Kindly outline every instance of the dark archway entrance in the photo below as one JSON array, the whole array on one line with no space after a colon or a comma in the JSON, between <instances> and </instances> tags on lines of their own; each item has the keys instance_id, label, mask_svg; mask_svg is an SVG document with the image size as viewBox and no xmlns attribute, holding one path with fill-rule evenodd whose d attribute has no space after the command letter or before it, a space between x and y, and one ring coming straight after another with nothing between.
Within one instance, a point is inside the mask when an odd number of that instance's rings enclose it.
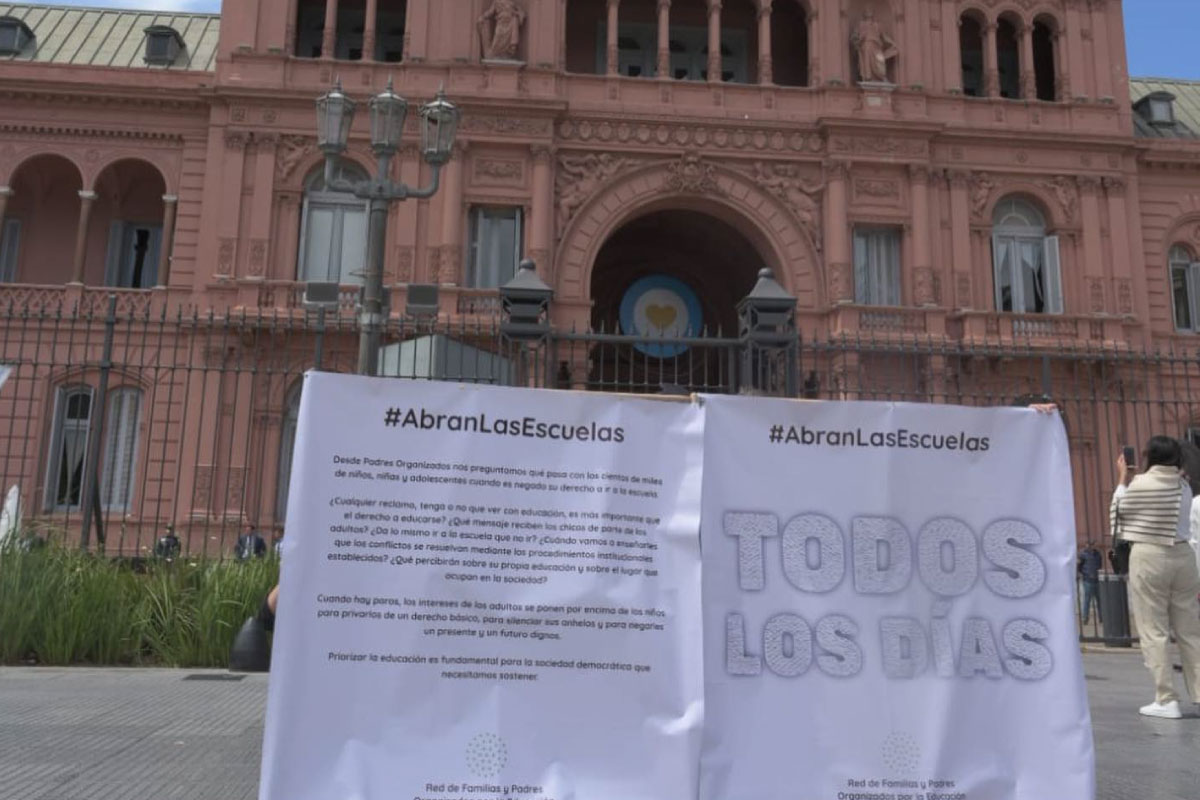
<instances>
[{"instance_id":1,"label":"dark archway entrance","mask_svg":"<svg viewBox=\"0 0 1200 800\"><path fill-rule=\"evenodd\" d=\"M602 246L592 272L590 295L593 301L592 322L594 331L621 334L623 340L595 345L590 353L589 382L592 388L624 391L655 392L675 388L718 391L730 387L735 363L734 349L718 340L736 338L738 329L736 305L752 288L764 260L743 233L718 218L692 210L660 210L643 215L623 225ZM706 344L679 340L700 338L714 339Z\"/></svg>"}]
</instances>

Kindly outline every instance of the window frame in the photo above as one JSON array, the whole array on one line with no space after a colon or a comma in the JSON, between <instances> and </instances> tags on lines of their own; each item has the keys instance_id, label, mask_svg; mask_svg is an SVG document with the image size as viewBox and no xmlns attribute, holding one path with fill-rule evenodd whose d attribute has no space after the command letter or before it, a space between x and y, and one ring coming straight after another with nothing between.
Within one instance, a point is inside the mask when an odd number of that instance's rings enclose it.
<instances>
[{"instance_id":1,"label":"window frame","mask_svg":"<svg viewBox=\"0 0 1200 800\"><path fill-rule=\"evenodd\" d=\"M1064 300L1061 271L1061 254L1059 236L1047 233L1044 214L1032 203L1024 198L1008 196L1002 199L994 210L991 231L994 297L996 313L1029 314L1064 314ZM1044 302L1044 309L1030 308L1025 296L1024 263L1005 266L1002 245L1011 245L1010 253L1020 254L1023 247L1030 247L1038 258L1035 280L1040 280ZM1025 211L1030 212L1036 217L1036 222L1026 219L1024 224L1005 222L1006 218ZM1004 269L1008 271L1011 308L1005 310L1002 278Z\"/></svg>"},{"instance_id":2,"label":"window frame","mask_svg":"<svg viewBox=\"0 0 1200 800\"><path fill-rule=\"evenodd\" d=\"M469 226L468 255L466 262L466 273L463 277L463 283L466 288L477 289L498 289L514 276L520 261L524 254L525 218L524 207L517 205L475 204L469 208L468 215ZM506 278L497 267L494 284L480 280L481 274L479 259L483 243L481 239L480 220L490 212L512 212L515 222L514 242L512 272ZM494 276L488 275L489 281Z\"/></svg>"},{"instance_id":3,"label":"window frame","mask_svg":"<svg viewBox=\"0 0 1200 800\"><path fill-rule=\"evenodd\" d=\"M43 503L44 510L48 512L70 512L81 509L84 499L82 495L89 448L93 445L91 434L95 400L95 389L87 383L71 383L56 387L52 419L50 443L46 468L46 476ZM59 479L62 466L64 440L68 430L78 435L82 431L83 444L79 454L80 472L78 491L80 495L78 504L59 503L60 488ZM82 423L78 420L67 420L65 415L73 396L86 396L88 400L88 416Z\"/></svg>"},{"instance_id":4,"label":"window frame","mask_svg":"<svg viewBox=\"0 0 1200 800\"><path fill-rule=\"evenodd\" d=\"M855 303L859 305L897 307L902 305L903 227L878 224L854 225L852 232L852 251ZM879 254L878 246L872 246L873 241L885 236L889 238L892 260L890 264L873 263Z\"/></svg>"},{"instance_id":5,"label":"window frame","mask_svg":"<svg viewBox=\"0 0 1200 800\"><path fill-rule=\"evenodd\" d=\"M162 244L162 225L157 223L142 223L120 220L110 223L105 274L105 285L112 288L146 289L156 287L158 280L158 270ZM134 241L139 229L147 232L146 255L142 268L140 285L134 285Z\"/></svg>"},{"instance_id":6,"label":"window frame","mask_svg":"<svg viewBox=\"0 0 1200 800\"><path fill-rule=\"evenodd\" d=\"M296 267L297 282L329 282L347 286L362 286L365 282L367 250L368 202L349 193L329 191L324 188L323 166L316 169L307 180L303 198ZM313 211L333 211L333 220L329 233L330 251L325 260L326 270L324 274L311 274L309 240ZM346 229L345 225L347 213L361 214L363 235L356 240L356 247L361 249L361 263L356 274L347 271ZM336 176L353 180L366 180L367 174L358 164L343 159L339 162ZM329 268L337 264L337 276L330 275Z\"/></svg>"},{"instance_id":7,"label":"window frame","mask_svg":"<svg viewBox=\"0 0 1200 800\"><path fill-rule=\"evenodd\" d=\"M141 430L144 393L139 386L123 385L109 392L105 399L106 413L101 454L100 485L101 507L106 511L127 511L132 507L136 489L138 457L141 440ZM120 446L119 436L126 437L125 451L121 454L121 462L117 461ZM124 402L125 397L132 398L132 405ZM115 482L119 476L123 485Z\"/></svg>"},{"instance_id":8,"label":"window frame","mask_svg":"<svg viewBox=\"0 0 1200 800\"><path fill-rule=\"evenodd\" d=\"M1200 332L1200 259L1185 245L1177 243L1168 248L1168 279L1172 308L1172 327L1176 332L1193 333ZM1183 327L1179 323L1179 309L1176 302L1175 287L1175 277L1177 270L1183 274L1188 305L1189 324Z\"/></svg>"}]
</instances>

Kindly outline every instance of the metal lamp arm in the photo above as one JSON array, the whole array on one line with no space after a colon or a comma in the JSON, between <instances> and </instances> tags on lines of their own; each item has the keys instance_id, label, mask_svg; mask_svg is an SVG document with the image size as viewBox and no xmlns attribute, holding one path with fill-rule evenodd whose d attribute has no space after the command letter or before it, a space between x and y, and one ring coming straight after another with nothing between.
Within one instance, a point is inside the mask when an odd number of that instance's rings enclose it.
<instances>
[{"instance_id":1,"label":"metal lamp arm","mask_svg":"<svg viewBox=\"0 0 1200 800\"><path fill-rule=\"evenodd\" d=\"M406 188L406 196L421 199L432 197L438 191L440 184L440 176L442 165L434 164L432 167L433 171L430 186L423 188Z\"/></svg>"}]
</instances>

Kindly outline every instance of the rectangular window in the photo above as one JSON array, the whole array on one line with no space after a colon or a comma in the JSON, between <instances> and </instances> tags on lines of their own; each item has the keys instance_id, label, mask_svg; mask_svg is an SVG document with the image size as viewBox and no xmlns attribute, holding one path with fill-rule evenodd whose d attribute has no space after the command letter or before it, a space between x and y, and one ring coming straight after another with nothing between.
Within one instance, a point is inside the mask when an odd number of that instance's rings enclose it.
<instances>
[{"instance_id":1,"label":"rectangular window","mask_svg":"<svg viewBox=\"0 0 1200 800\"><path fill-rule=\"evenodd\" d=\"M0 282L15 283L17 271L21 225L19 219L9 219L4 221L0 231Z\"/></svg>"},{"instance_id":2,"label":"rectangular window","mask_svg":"<svg viewBox=\"0 0 1200 800\"><path fill-rule=\"evenodd\" d=\"M854 234L855 302L862 305L876 305L897 306L901 304L900 280L900 230L892 228L856 228Z\"/></svg>"},{"instance_id":3,"label":"rectangular window","mask_svg":"<svg viewBox=\"0 0 1200 800\"><path fill-rule=\"evenodd\" d=\"M498 288L513 277L523 249L522 234L522 209L514 207L474 207L471 212L471 228L470 253L466 285L472 288Z\"/></svg>"},{"instance_id":4,"label":"rectangular window","mask_svg":"<svg viewBox=\"0 0 1200 800\"><path fill-rule=\"evenodd\" d=\"M110 287L125 288L153 288L156 284L162 236L162 226L118 221L111 224L106 269L105 284Z\"/></svg>"},{"instance_id":5,"label":"rectangular window","mask_svg":"<svg viewBox=\"0 0 1200 800\"><path fill-rule=\"evenodd\" d=\"M47 478L47 489L45 505L47 510L72 510L80 507L91 417L93 393L89 386L74 386L59 389L56 400Z\"/></svg>"},{"instance_id":6,"label":"rectangular window","mask_svg":"<svg viewBox=\"0 0 1200 800\"><path fill-rule=\"evenodd\" d=\"M998 311L1018 313L1063 313L1063 303L1058 236L1039 237L1032 236L995 235L993 239L993 252L996 307Z\"/></svg>"},{"instance_id":7,"label":"rectangular window","mask_svg":"<svg viewBox=\"0 0 1200 800\"><path fill-rule=\"evenodd\" d=\"M364 204L306 199L302 226L303 232L301 243L299 280L304 281L329 282L347 285L361 285L364 281L367 232L367 215Z\"/></svg>"}]
</instances>

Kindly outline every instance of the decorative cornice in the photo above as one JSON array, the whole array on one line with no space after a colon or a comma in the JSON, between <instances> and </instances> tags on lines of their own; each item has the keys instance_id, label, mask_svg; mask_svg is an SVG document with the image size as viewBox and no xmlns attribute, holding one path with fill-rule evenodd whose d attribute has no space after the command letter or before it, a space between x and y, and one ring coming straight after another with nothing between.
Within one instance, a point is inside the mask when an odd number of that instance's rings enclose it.
<instances>
[{"instance_id":1,"label":"decorative cornice","mask_svg":"<svg viewBox=\"0 0 1200 800\"><path fill-rule=\"evenodd\" d=\"M676 152L681 148L695 147L707 150L731 150L740 154L751 151L817 155L823 152L825 146L818 132L734 124L716 125L675 120L633 120L585 117L565 119L556 127L560 142L589 142L627 144L643 149L657 145Z\"/></svg>"},{"instance_id":2,"label":"decorative cornice","mask_svg":"<svg viewBox=\"0 0 1200 800\"><path fill-rule=\"evenodd\" d=\"M175 144L182 143L184 138L181 134L141 129L120 129L90 128L41 124L0 123L0 133L34 137L56 137L94 139L119 139L161 142Z\"/></svg>"}]
</instances>

